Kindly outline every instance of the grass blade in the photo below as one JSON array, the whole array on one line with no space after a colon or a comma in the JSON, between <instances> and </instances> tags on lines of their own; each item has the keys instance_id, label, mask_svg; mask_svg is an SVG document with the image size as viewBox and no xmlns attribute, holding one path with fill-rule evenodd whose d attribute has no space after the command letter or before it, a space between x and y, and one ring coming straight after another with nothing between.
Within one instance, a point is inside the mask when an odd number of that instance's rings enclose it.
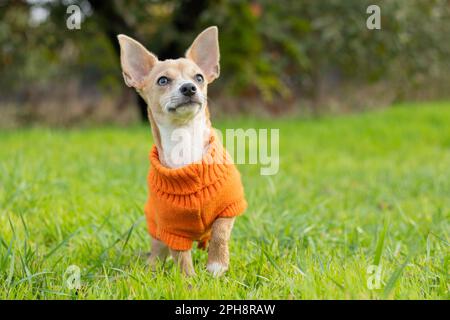
<instances>
[{"instance_id":1,"label":"grass blade","mask_svg":"<svg viewBox=\"0 0 450 320\"><path fill-rule=\"evenodd\" d=\"M385 238L387 230L388 222L387 224L387 219L385 219L383 227L380 232L378 237L377 244L375 252L374 261L374 265L379 265L381 258L384 246Z\"/></svg>"},{"instance_id":2,"label":"grass blade","mask_svg":"<svg viewBox=\"0 0 450 320\"><path fill-rule=\"evenodd\" d=\"M48 253L44 256L43 261L47 260L50 256L51 256L60 248L64 245L74 236L81 230L79 229L76 230L76 231L70 234L59 243Z\"/></svg>"},{"instance_id":3,"label":"grass blade","mask_svg":"<svg viewBox=\"0 0 450 320\"><path fill-rule=\"evenodd\" d=\"M396 283L399 279L403 271L407 264L409 259L407 258L405 262L398 268L395 270L389 279L384 290L384 299L388 299L387 298L394 287Z\"/></svg>"}]
</instances>

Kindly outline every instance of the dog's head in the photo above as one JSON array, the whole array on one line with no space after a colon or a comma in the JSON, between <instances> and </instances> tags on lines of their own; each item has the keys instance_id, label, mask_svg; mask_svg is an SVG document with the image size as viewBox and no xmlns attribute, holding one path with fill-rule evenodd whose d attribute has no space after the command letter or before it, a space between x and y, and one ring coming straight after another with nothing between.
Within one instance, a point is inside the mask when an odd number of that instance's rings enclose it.
<instances>
[{"instance_id":1,"label":"dog's head","mask_svg":"<svg viewBox=\"0 0 450 320\"><path fill-rule=\"evenodd\" d=\"M124 35L118 35L121 51L121 64L124 78L127 85L135 88L148 104L150 120L153 116L159 123L172 123L189 121L206 106L207 98L207 85L219 76L219 56L218 33L217 27L209 27L199 34L187 51L185 57L173 60L172 59L161 61L153 54L145 49L140 43Z\"/></svg>"}]
</instances>

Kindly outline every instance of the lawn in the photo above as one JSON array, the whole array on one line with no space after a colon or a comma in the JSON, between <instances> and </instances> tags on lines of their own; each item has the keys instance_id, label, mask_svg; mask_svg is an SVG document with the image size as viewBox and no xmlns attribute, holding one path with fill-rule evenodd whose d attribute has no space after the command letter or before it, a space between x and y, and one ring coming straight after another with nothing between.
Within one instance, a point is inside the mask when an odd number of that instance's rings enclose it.
<instances>
[{"instance_id":1,"label":"lawn","mask_svg":"<svg viewBox=\"0 0 450 320\"><path fill-rule=\"evenodd\" d=\"M315 119L294 119L260 120L247 117L214 122L218 128L280 128L280 171L274 176L260 176L258 165L240 165L249 205L246 214L237 219L231 241L231 268L224 277L215 280L205 270L207 255L203 251L193 250L197 277L185 279L170 260L156 272L149 271L144 264L150 245L143 214L151 135L148 126L63 129L33 128L0 132L0 299L331 299L449 299L450 185L450 103L439 103L397 105L384 110ZM80 289L76 290L67 285L71 264L81 269Z\"/></svg>"}]
</instances>

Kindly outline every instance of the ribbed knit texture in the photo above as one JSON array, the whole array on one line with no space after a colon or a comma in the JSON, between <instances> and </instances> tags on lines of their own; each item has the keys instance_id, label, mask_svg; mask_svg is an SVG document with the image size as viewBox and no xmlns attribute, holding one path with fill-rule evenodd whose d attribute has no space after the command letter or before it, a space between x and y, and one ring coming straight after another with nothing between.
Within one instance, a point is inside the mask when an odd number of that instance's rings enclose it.
<instances>
[{"instance_id":1,"label":"ribbed knit texture","mask_svg":"<svg viewBox=\"0 0 450 320\"><path fill-rule=\"evenodd\" d=\"M149 196L145 208L145 213L150 234L165 243L174 250L187 250L191 248L194 241L199 241L199 247L205 248L210 237L211 225L218 217L233 217L242 214L247 206L239 173L221 144L217 143L216 138L213 134L210 140L208 151L201 162L195 163L176 169L167 168L161 164L156 146L151 149L150 156L151 166L148 177Z\"/></svg>"}]
</instances>

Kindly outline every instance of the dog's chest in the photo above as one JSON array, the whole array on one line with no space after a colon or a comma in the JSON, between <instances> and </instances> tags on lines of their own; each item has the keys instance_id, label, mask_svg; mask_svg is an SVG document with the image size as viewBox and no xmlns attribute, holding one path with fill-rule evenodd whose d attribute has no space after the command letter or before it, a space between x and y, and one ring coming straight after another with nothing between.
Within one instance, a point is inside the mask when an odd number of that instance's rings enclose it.
<instances>
[{"instance_id":1,"label":"dog's chest","mask_svg":"<svg viewBox=\"0 0 450 320\"><path fill-rule=\"evenodd\" d=\"M201 114L187 124L182 126L164 125L159 126L160 136L161 136L162 160L167 167L172 168L179 168L195 162L201 161L206 151L207 147L205 143L208 139L210 135L210 128L207 126L206 117Z\"/></svg>"}]
</instances>

